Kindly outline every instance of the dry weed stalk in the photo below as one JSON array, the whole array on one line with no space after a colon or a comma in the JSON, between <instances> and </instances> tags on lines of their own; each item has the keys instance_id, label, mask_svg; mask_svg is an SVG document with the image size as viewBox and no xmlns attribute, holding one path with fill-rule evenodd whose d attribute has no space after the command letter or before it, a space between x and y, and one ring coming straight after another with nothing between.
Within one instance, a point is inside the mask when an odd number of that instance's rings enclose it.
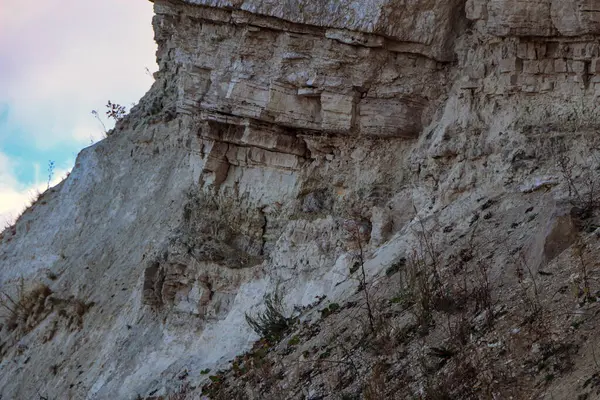
<instances>
[{"instance_id":1,"label":"dry weed stalk","mask_svg":"<svg viewBox=\"0 0 600 400\"><path fill-rule=\"evenodd\" d=\"M585 241L584 241L579 234L575 243L572 249L573 256L577 258L579 268L581 276L582 286L578 291L577 295L583 295L583 301L589 301L591 302L597 300L592 295L589 280L589 269L587 263L584 256L587 249L587 245Z\"/></svg>"},{"instance_id":2,"label":"dry weed stalk","mask_svg":"<svg viewBox=\"0 0 600 400\"><path fill-rule=\"evenodd\" d=\"M346 223L345 226L346 230L351 234L352 241L358 248L357 260L360 268L359 287L364 294L367 313L369 326L371 333L375 333L375 318L372 301L367 283L367 278L365 268L365 259L363 239L366 233L361 225L353 221Z\"/></svg>"},{"instance_id":3,"label":"dry weed stalk","mask_svg":"<svg viewBox=\"0 0 600 400\"><path fill-rule=\"evenodd\" d=\"M364 389L363 394L365 400L378 400L386 398L386 388L387 388L385 372L386 366L382 362L378 362L373 368L370 376Z\"/></svg>"}]
</instances>

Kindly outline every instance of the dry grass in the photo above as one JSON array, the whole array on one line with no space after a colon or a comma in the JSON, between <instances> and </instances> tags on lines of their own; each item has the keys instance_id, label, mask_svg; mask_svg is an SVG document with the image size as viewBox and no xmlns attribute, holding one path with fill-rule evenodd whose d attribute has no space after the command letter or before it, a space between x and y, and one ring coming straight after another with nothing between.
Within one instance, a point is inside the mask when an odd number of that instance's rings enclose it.
<instances>
[{"instance_id":1,"label":"dry grass","mask_svg":"<svg viewBox=\"0 0 600 400\"><path fill-rule=\"evenodd\" d=\"M0 290L0 308L3 312L3 325L8 331L15 332L17 338L30 332L52 313L57 311L57 316L65 321L68 328L75 330L83 328L83 322L84 316L94 303L77 299L72 296L67 299L57 298L48 285L41 283L36 283L27 288L22 278L13 295L6 290ZM44 342L51 340L58 328L58 322L56 318L44 337Z\"/></svg>"},{"instance_id":2,"label":"dry grass","mask_svg":"<svg viewBox=\"0 0 600 400\"><path fill-rule=\"evenodd\" d=\"M15 330L18 328L21 332L26 333L32 330L47 313L48 313L45 306L46 300L53 292L47 285L39 283L30 288L26 289L23 279L21 279L16 295L11 295L5 291L0 291L0 305L7 313L5 317L5 324L9 330Z\"/></svg>"},{"instance_id":3,"label":"dry grass","mask_svg":"<svg viewBox=\"0 0 600 400\"><path fill-rule=\"evenodd\" d=\"M0 231L0 242L6 237L9 242L17 233L17 224L20 219L27 213L33 210L36 205L40 204L44 205L48 203L43 199L48 191L42 192L36 189L35 192L31 194L28 202L18 214L12 218L4 221L4 225Z\"/></svg>"},{"instance_id":4,"label":"dry grass","mask_svg":"<svg viewBox=\"0 0 600 400\"><path fill-rule=\"evenodd\" d=\"M385 375L386 365L380 362L373 367L372 372L366 384L364 389L363 394L365 400L378 400L386 398L386 382Z\"/></svg>"}]
</instances>

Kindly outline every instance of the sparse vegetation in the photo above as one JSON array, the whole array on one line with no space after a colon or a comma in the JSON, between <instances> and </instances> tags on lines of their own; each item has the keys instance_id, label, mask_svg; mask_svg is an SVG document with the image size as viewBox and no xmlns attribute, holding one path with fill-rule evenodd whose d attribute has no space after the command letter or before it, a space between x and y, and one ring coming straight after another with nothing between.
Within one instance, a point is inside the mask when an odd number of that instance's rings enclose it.
<instances>
[{"instance_id":1,"label":"sparse vegetation","mask_svg":"<svg viewBox=\"0 0 600 400\"><path fill-rule=\"evenodd\" d=\"M0 291L0 305L7 313L5 317L5 322L8 329L13 330L20 329L22 333L26 333L35 327L46 312L45 305L46 298L52 294L52 290L45 284L36 284L30 288L26 288L22 277L16 293L12 295L4 290Z\"/></svg>"},{"instance_id":2,"label":"sparse vegetation","mask_svg":"<svg viewBox=\"0 0 600 400\"><path fill-rule=\"evenodd\" d=\"M245 317L247 322L250 326L259 336L268 340L274 343L278 342L289 330L293 324L293 319L284 316L280 295L277 292L273 294L267 294L264 299L265 310L255 316L248 315L247 313Z\"/></svg>"},{"instance_id":3,"label":"sparse vegetation","mask_svg":"<svg viewBox=\"0 0 600 400\"><path fill-rule=\"evenodd\" d=\"M367 380L367 382L363 392L364 398L366 400L380 400L386 398L386 386L385 373L386 365L383 363L377 363L373 368L370 376Z\"/></svg>"},{"instance_id":4,"label":"sparse vegetation","mask_svg":"<svg viewBox=\"0 0 600 400\"><path fill-rule=\"evenodd\" d=\"M367 313L368 323L370 329L373 334L375 331L375 318L372 301L369 290L365 268L364 241L367 232L363 225L360 224L355 221L350 221L344 225L346 229L350 234L352 243L357 247L356 261L355 265L357 265L350 270L352 275L352 269L359 270L359 291L362 291L365 301L365 308Z\"/></svg>"},{"instance_id":5,"label":"sparse vegetation","mask_svg":"<svg viewBox=\"0 0 600 400\"><path fill-rule=\"evenodd\" d=\"M493 321L492 285L488 275L489 267L481 249L474 244L473 236L457 258L449 260L450 265L445 265L433 244L432 234L422 220L416 233L416 246L408 256L400 258L385 270L385 276L374 279L394 279L401 282L401 289L387 300L384 293L369 291L373 284L367 281L365 266L364 233L346 228L351 234L350 242L355 245L356 259L350 268L350 278L358 281L359 290L355 295L363 301L350 301L346 304L331 303L320 309L321 319L313 324L302 324L285 344L284 355L297 352L303 354L298 368L305 362L318 371L339 370L337 384L329 390L337 391L357 381L365 383L359 390L364 398L387 398L394 390L391 381L398 385L398 369L394 372L389 363L399 363L394 354L404 357L404 346L419 338L423 339L432 332L443 333L439 344L429 346L423 345L426 368L423 373L428 383L421 393L424 399L444 398L443 392L452 397L481 393L484 389L474 391L469 385L477 376L477 367L471 362L475 317L483 315L483 323L479 329L488 329ZM232 368L237 377L244 376L258 366L269 366L270 380L276 379L278 369L266 359L274 359L269 354L278 353L276 341L266 347L258 347L243 357L253 362L234 361ZM252 325L263 327L254 329L264 337L274 336L281 339L280 328L281 312L271 312L272 317L262 316L260 324L257 320ZM225 377L209 385L212 394L231 394L232 387L224 385ZM318 346L307 347L306 342L324 328L329 338ZM346 321L354 320L357 313L365 313L368 321L362 328L350 328ZM460 280L452 279L452 284L442 285L443 279L451 277L442 274L442 267ZM272 393L277 384L273 383L270 389L261 384L259 393ZM356 395L351 391L340 394L351 399ZM485 380L486 391L494 385L491 380ZM375 364L368 354L382 357ZM361 374L367 374L368 379L360 380ZM406 385L407 376L400 379ZM278 308L268 305L266 310ZM407 320L406 313L414 317ZM279 332L272 336L271 331Z\"/></svg>"},{"instance_id":6,"label":"sparse vegetation","mask_svg":"<svg viewBox=\"0 0 600 400\"><path fill-rule=\"evenodd\" d=\"M43 192L36 190L32 193L27 205L13 218L4 222L4 226L2 230L0 230L0 241L7 237L7 241L11 241L13 237L17 234L17 223L23 215L33 210L34 207L38 205L47 205L47 200L43 198L49 193L50 193L55 189L50 189Z\"/></svg>"},{"instance_id":7,"label":"sparse vegetation","mask_svg":"<svg viewBox=\"0 0 600 400\"><path fill-rule=\"evenodd\" d=\"M107 109L106 114L109 119L113 119L116 122L120 121L126 115L127 111L125 107L119 104L115 103L113 103L109 100L106 106Z\"/></svg>"},{"instance_id":8,"label":"sparse vegetation","mask_svg":"<svg viewBox=\"0 0 600 400\"><path fill-rule=\"evenodd\" d=\"M189 232L187 237L194 241L188 245L194 246L198 259L220 262L225 264L231 268L246 268L257 264L262 261L260 249L262 245L262 227L264 223L264 217L258 210L250 213L240 207L231 197L218 199L197 191L191 191L188 195L188 201L184 210L184 217L186 224L186 228Z\"/></svg>"},{"instance_id":9,"label":"sparse vegetation","mask_svg":"<svg viewBox=\"0 0 600 400\"><path fill-rule=\"evenodd\" d=\"M555 162L560 174L562 181L566 184L570 201L573 206L571 212L582 231L589 233L596 229L598 225L595 220L595 213L600 207L600 189L597 184L597 179L594 174L600 165L600 161L596 159L595 163L589 162L593 165L586 165L580 173L577 167L581 168L581 163L577 163L569 153L567 148L562 138L554 137L551 146L551 151L552 157Z\"/></svg>"},{"instance_id":10,"label":"sparse vegetation","mask_svg":"<svg viewBox=\"0 0 600 400\"><path fill-rule=\"evenodd\" d=\"M321 317L324 318L325 318L330 315L337 311L340 307L338 303L332 303L322 309L321 312Z\"/></svg>"},{"instance_id":11,"label":"sparse vegetation","mask_svg":"<svg viewBox=\"0 0 600 400\"><path fill-rule=\"evenodd\" d=\"M403 304L413 314L422 333L426 333L432 321L435 298L435 293L434 282L429 271L429 266L427 262L418 251L414 250L410 256L403 274L403 286L396 298L399 298Z\"/></svg>"},{"instance_id":12,"label":"sparse vegetation","mask_svg":"<svg viewBox=\"0 0 600 400\"><path fill-rule=\"evenodd\" d=\"M106 105L106 110L105 114L108 119L113 119L116 123L122 120L126 116L127 112L126 107L116 103L113 103L109 100ZM96 110L92 110L91 113L97 121L101 124L104 136L106 137L109 133L107 129L106 125L100 116L99 112Z\"/></svg>"},{"instance_id":13,"label":"sparse vegetation","mask_svg":"<svg viewBox=\"0 0 600 400\"><path fill-rule=\"evenodd\" d=\"M50 160L48 164L48 174L47 189L49 189L54 175L55 163L54 161Z\"/></svg>"},{"instance_id":14,"label":"sparse vegetation","mask_svg":"<svg viewBox=\"0 0 600 400\"><path fill-rule=\"evenodd\" d=\"M283 387L290 384L289 379L299 379L292 387L316 386L316 382L323 382L319 393L339 393L340 398L373 398L465 399L496 398L505 394L516 398L534 382L540 387L549 385L570 368L577 347L563 345L555 338L550 339L552 312L548 307L548 290L542 280L550 275L541 275L528 264L520 251L507 263L509 271L515 268L518 286L513 288L517 300L498 307L497 296L509 295L495 292L495 282L490 279L491 255L498 241L487 240L474 222L468 236L445 258L436 250L434 234L422 220L415 232L415 248L383 270L381 275L368 282L365 267L368 252L353 241L357 255L349 267L350 279L357 279L360 290L345 302L332 302L318 309L320 319L281 329L282 307L270 306L272 317L253 318L263 339L248 353L235 359L230 371L219 371L205 390L212 398L246 398L249 393L258 398L276 399ZM592 293L590 248L582 242L570 253L579 274L580 296ZM370 304L373 325L349 323L370 313L365 302ZM580 329L585 320L581 318L568 325L565 329ZM391 282L400 283L391 291ZM365 298L365 288L370 288L369 296ZM271 297L267 303L277 304ZM286 341L279 340L289 334ZM594 306L586 301L586 307Z\"/></svg>"},{"instance_id":15,"label":"sparse vegetation","mask_svg":"<svg viewBox=\"0 0 600 400\"><path fill-rule=\"evenodd\" d=\"M28 287L22 277L15 290L10 291L5 288L0 291L0 308L2 312L3 324L9 332L13 332L13 337L17 339L33 330L46 318L55 311L58 318L53 321L43 336L42 342L50 341L58 328L58 319L65 320L67 327L73 330L81 329L83 325L83 317L94 303L77 299L72 296L67 299L59 298L47 284L37 282Z\"/></svg>"},{"instance_id":16,"label":"sparse vegetation","mask_svg":"<svg viewBox=\"0 0 600 400\"><path fill-rule=\"evenodd\" d=\"M572 248L572 252L578 264L579 270L579 279L582 285L578 285L577 292L577 297L583 299L583 302L594 302L598 299L592 293L590 285L589 269L587 259L586 261L585 255L588 246L584 239L579 235Z\"/></svg>"}]
</instances>

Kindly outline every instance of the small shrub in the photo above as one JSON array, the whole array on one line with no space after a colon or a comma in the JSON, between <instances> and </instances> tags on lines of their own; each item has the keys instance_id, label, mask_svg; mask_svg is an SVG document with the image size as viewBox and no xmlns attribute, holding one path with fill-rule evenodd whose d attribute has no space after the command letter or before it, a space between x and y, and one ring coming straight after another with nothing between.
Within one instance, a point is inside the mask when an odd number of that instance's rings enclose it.
<instances>
[{"instance_id":1,"label":"small shrub","mask_svg":"<svg viewBox=\"0 0 600 400\"><path fill-rule=\"evenodd\" d=\"M114 119L115 122L119 122L124 118L127 113L127 111L125 107L117 103L113 103L109 100L106 105L107 110L105 113L108 119ZM101 124L103 131L105 137L109 135L109 132L105 124L97 110L92 110L91 113L97 121ZM92 144L94 141L92 138Z\"/></svg>"},{"instance_id":2,"label":"small shrub","mask_svg":"<svg viewBox=\"0 0 600 400\"><path fill-rule=\"evenodd\" d=\"M401 259L394 263L389 267L386 269L385 274L388 278L399 272L401 268L402 267L406 265L406 260L405 258L401 258Z\"/></svg>"},{"instance_id":3,"label":"small shrub","mask_svg":"<svg viewBox=\"0 0 600 400\"><path fill-rule=\"evenodd\" d=\"M429 331L429 327L433 320L433 311L435 302L437 297L436 290L436 284L437 280L431 272L430 267L422 256L415 250L409 260L404 271L404 286L397 297L401 299L400 303L407 306L412 305L411 310L423 334Z\"/></svg>"},{"instance_id":4,"label":"small shrub","mask_svg":"<svg viewBox=\"0 0 600 400\"><path fill-rule=\"evenodd\" d=\"M109 100L106 106L107 108L106 114L108 118L111 118L118 122L119 121L125 116L127 111L125 107L119 104L115 103L113 103Z\"/></svg>"},{"instance_id":5,"label":"small shrub","mask_svg":"<svg viewBox=\"0 0 600 400\"><path fill-rule=\"evenodd\" d=\"M291 346L295 346L299 344L300 343L300 339L299 336L295 335L288 341L288 345Z\"/></svg>"},{"instance_id":6,"label":"small shrub","mask_svg":"<svg viewBox=\"0 0 600 400\"><path fill-rule=\"evenodd\" d=\"M245 317L247 322L256 333L262 337L272 342L278 342L292 326L293 319L285 317L283 314L283 309L280 295L276 293L272 295L271 294L265 295L265 311L253 317L246 313Z\"/></svg>"},{"instance_id":7,"label":"small shrub","mask_svg":"<svg viewBox=\"0 0 600 400\"><path fill-rule=\"evenodd\" d=\"M320 311L321 313L321 317L323 318L327 317L340 309L340 305L337 303L332 303Z\"/></svg>"},{"instance_id":8,"label":"small shrub","mask_svg":"<svg viewBox=\"0 0 600 400\"><path fill-rule=\"evenodd\" d=\"M58 275L55 273L51 271L47 271L46 273L46 277L50 280L54 281L54 280L58 279Z\"/></svg>"}]
</instances>

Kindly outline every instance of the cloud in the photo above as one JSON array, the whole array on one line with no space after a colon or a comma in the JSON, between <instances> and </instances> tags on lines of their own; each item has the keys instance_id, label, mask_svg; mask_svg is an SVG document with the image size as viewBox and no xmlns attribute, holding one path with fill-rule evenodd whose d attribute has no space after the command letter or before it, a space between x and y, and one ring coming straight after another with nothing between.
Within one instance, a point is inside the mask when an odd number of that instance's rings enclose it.
<instances>
[{"instance_id":1,"label":"cloud","mask_svg":"<svg viewBox=\"0 0 600 400\"><path fill-rule=\"evenodd\" d=\"M8 5L2 4L5 11L0 14L0 102L11 105L8 126L17 126L27 133L26 139L36 141L36 147L52 146L59 142L74 140L84 143L100 130L90 113L93 108L101 111L108 100L126 105L138 100L153 82L145 72L145 67L155 70L153 33L151 28L152 6L150 2L115 0L44 0L8 0Z\"/></svg>"},{"instance_id":2,"label":"cloud","mask_svg":"<svg viewBox=\"0 0 600 400\"><path fill-rule=\"evenodd\" d=\"M90 113L94 109L104 116L104 107L108 100L130 107L132 102L137 102L153 82L144 69L155 70L155 46L151 24L153 12L151 3L147 1L117 0L0 0L0 223L17 215L38 190L45 189L47 185L44 178L47 160L54 160L61 171L56 171L56 180L69 169L78 150L103 136L102 128Z\"/></svg>"},{"instance_id":3,"label":"cloud","mask_svg":"<svg viewBox=\"0 0 600 400\"><path fill-rule=\"evenodd\" d=\"M14 163L5 155L0 152L0 232L6 226L12 224L25 208L36 198L38 193L44 192L47 188L58 184L66 175L71 170L55 170L50 181L42 182L39 179L36 184L25 186L19 183L14 177ZM38 174L41 167L37 164Z\"/></svg>"}]
</instances>

